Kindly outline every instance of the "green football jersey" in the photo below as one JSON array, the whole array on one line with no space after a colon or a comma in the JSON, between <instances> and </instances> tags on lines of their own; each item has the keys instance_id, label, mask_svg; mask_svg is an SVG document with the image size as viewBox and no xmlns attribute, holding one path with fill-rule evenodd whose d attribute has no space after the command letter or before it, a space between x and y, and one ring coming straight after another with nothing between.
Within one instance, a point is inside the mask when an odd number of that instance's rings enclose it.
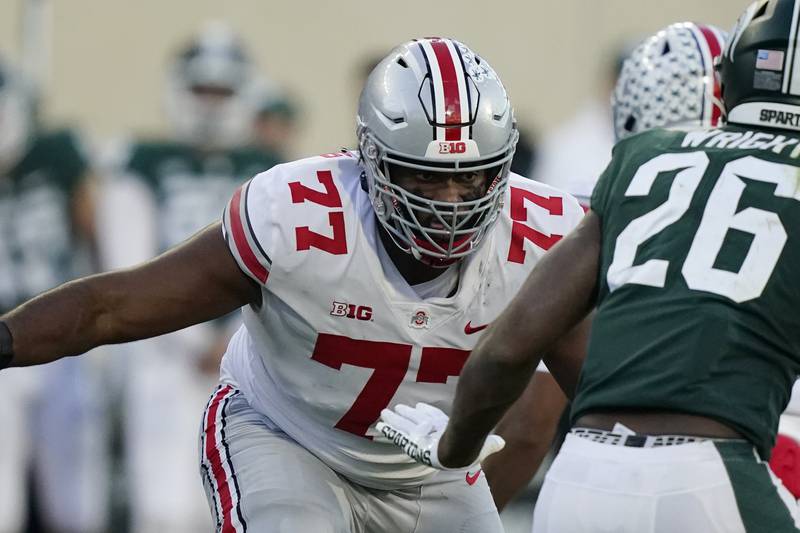
<instances>
[{"instance_id":1,"label":"green football jersey","mask_svg":"<svg viewBox=\"0 0 800 533\"><path fill-rule=\"evenodd\" d=\"M800 283L796 283L800 262L800 136L791 133L727 127L721 129L689 131L652 130L626 139L615 146L613 158L597 185L592 198L592 209L602 220L602 246L598 284L598 307L592 329L589 349L573 404L572 420L591 411L629 409L669 410L710 417L735 428L755 444L765 458L774 443L780 413L784 410L800 366Z\"/></svg>"},{"instance_id":2,"label":"green football jersey","mask_svg":"<svg viewBox=\"0 0 800 533\"><path fill-rule=\"evenodd\" d=\"M181 242L207 225L219 220L227 202L239 185L259 173L267 170L279 162L273 154L254 148L243 148L212 152L202 152L186 144L166 141L146 141L133 144L126 167L126 171L144 181L155 197L159 251L163 251Z\"/></svg>"},{"instance_id":3,"label":"green football jersey","mask_svg":"<svg viewBox=\"0 0 800 533\"><path fill-rule=\"evenodd\" d=\"M4 312L35 295L84 273L80 266L86 262L77 260L77 253L80 248L72 218L72 198L75 190L86 176L87 160L75 135L67 129L50 133L42 133L32 139L24 156L5 174L0 173L0 312Z\"/></svg>"}]
</instances>

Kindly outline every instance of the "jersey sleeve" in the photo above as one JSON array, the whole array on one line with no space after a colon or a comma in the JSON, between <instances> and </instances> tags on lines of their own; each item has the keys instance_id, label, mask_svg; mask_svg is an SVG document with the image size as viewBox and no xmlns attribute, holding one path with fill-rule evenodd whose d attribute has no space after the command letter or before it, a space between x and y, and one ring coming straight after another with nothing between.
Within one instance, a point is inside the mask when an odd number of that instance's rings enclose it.
<instances>
[{"instance_id":1,"label":"jersey sleeve","mask_svg":"<svg viewBox=\"0 0 800 533\"><path fill-rule=\"evenodd\" d=\"M243 272L261 285L266 285L272 264L270 257L267 252L270 230L274 226L270 198L270 189L266 186L271 170L258 175L244 184L235 191L223 214L223 234L232 254Z\"/></svg>"}]
</instances>

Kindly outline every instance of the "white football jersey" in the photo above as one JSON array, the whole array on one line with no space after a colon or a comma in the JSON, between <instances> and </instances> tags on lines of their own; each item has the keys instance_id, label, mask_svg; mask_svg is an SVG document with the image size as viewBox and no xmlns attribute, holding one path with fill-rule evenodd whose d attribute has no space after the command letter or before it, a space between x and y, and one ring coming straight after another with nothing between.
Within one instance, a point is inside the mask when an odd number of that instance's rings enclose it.
<instances>
[{"instance_id":1,"label":"white football jersey","mask_svg":"<svg viewBox=\"0 0 800 533\"><path fill-rule=\"evenodd\" d=\"M379 257L378 223L361 181L362 169L355 153L341 152L276 166L242 186L234 195L224 215L224 231L229 247L243 271L263 286L262 306L244 309L244 327L233 337L223 363L223 376L240 388L252 406L336 471L361 484L383 490L417 485L434 471L411 460L398 448L381 438L374 428L383 407L427 402L449 413L460 371L479 334L504 309L541 256L582 219L583 211L575 198L539 183L512 174L500 218L477 250L461 262L458 289L449 297L420 298L393 267L385 271Z\"/></svg>"}]
</instances>

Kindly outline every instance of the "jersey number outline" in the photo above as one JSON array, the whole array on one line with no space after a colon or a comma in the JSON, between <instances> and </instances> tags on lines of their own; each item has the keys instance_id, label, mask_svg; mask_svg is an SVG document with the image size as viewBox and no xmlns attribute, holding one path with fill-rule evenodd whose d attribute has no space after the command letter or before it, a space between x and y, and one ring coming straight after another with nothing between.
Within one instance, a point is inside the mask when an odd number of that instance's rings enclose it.
<instances>
[{"instance_id":1,"label":"jersey number outline","mask_svg":"<svg viewBox=\"0 0 800 533\"><path fill-rule=\"evenodd\" d=\"M746 156L732 161L724 166L709 197L681 271L689 289L714 293L740 303L757 298L761 295L779 259L788 236L777 213L750 206L737 212L739 201L747 185L742 178L775 185L774 196L800 200L800 192L797 188L797 167L766 161L753 156ZM656 177L663 172L677 171L666 201L650 211L631 221L617 237L613 257L606 276L610 293L628 283L664 288L669 261L662 259L651 259L639 265L633 263L641 245L679 220L688 210L699 184L709 165L708 155L700 151L688 153L662 154L642 165L636 172L625 193L627 197L648 196ZM730 228L754 235L738 273L713 267Z\"/></svg>"},{"instance_id":2,"label":"jersey number outline","mask_svg":"<svg viewBox=\"0 0 800 533\"><path fill-rule=\"evenodd\" d=\"M328 217L333 233L330 237L326 235L313 231L307 226L295 227L296 245L297 251L302 251L316 248L334 255L342 255L347 253L347 244L344 215L344 211L330 211ZM331 208L342 208L342 202L338 191L334 183L332 174L330 170L321 170L316 172L317 179L323 185L325 190L321 191L308 187L297 181L288 183L291 194L292 203L302 203L306 201Z\"/></svg>"},{"instance_id":3,"label":"jersey number outline","mask_svg":"<svg viewBox=\"0 0 800 533\"><path fill-rule=\"evenodd\" d=\"M319 333L311 359L339 371L343 364L372 369L372 373L349 409L337 422L335 428L372 440L366 434L369 428L378 420L381 410L387 407L406 376L412 353L413 345L351 338L343 336ZM421 354L420 364L416 378L417 383L446 383L448 376L459 376L470 351L452 348L423 347Z\"/></svg>"}]
</instances>

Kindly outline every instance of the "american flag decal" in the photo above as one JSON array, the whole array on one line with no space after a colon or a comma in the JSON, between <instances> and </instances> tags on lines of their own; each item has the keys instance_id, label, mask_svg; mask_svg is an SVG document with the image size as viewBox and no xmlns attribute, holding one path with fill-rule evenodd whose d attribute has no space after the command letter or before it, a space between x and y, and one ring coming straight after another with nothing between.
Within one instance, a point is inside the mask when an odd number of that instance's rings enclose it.
<instances>
[{"instance_id":1,"label":"american flag decal","mask_svg":"<svg viewBox=\"0 0 800 533\"><path fill-rule=\"evenodd\" d=\"M763 70L782 71L783 68L784 52L775 50L759 50L757 56L755 68Z\"/></svg>"}]
</instances>

